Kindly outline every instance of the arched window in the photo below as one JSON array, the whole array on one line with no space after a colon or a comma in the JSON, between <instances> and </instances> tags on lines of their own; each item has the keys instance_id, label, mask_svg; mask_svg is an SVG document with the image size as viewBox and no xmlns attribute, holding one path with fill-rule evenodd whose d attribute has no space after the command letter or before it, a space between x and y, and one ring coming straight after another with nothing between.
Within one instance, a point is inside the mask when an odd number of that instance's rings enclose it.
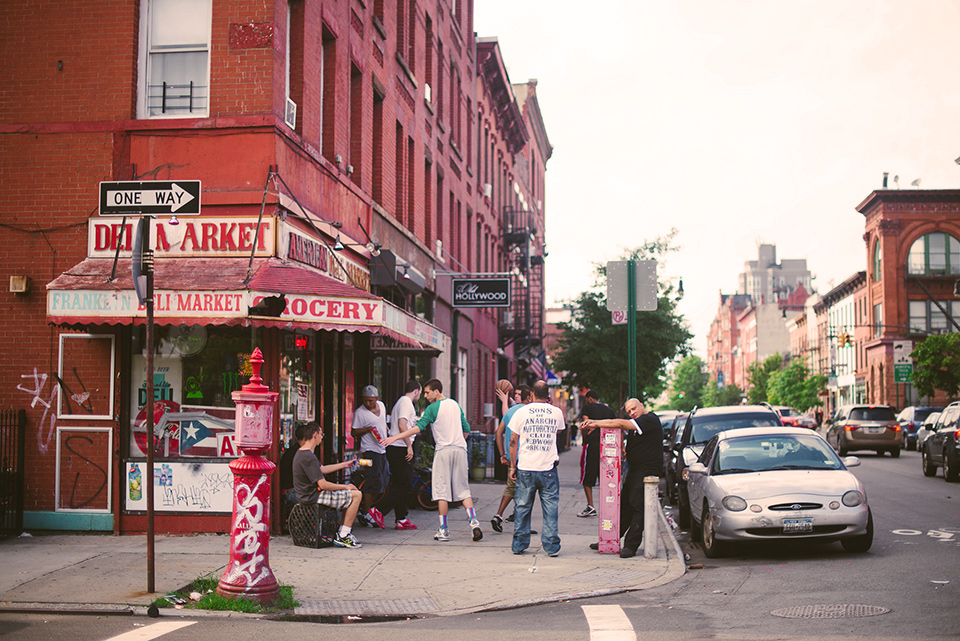
<instances>
[{"instance_id":1,"label":"arched window","mask_svg":"<svg viewBox=\"0 0 960 641\"><path fill-rule=\"evenodd\" d=\"M917 239L910 248L908 259L908 273L914 275L960 275L960 241L951 235L943 232L935 232L923 236Z\"/></svg>"},{"instance_id":2,"label":"arched window","mask_svg":"<svg viewBox=\"0 0 960 641\"><path fill-rule=\"evenodd\" d=\"M882 273L881 269L882 265L880 243L878 238L874 243L873 264L873 278L874 282L879 282L882 277Z\"/></svg>"}]
</instances>

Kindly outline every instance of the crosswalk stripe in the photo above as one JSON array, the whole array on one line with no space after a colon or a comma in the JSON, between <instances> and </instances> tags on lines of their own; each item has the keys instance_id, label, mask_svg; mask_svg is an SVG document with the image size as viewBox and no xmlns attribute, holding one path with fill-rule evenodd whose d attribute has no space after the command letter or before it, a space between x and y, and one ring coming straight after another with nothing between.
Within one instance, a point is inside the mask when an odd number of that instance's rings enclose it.
<instances>
[{"instance_id":1,"label":"crosswalk stripe","mask_svg":"<svg viewBox=\"0 0 960 641\"><path fill-rule=\"evenodd\" d=\"M171 620L169 621L163 621L135 629L111 638L107 641L149 641L174 631L194 624L197 621Z\"/></svg>"},{"instance_id":2,"label":"crosswalk stripe","mask_svg":"<svg viewBox=\"0 0 960 641\"><path fill-rule=\"evenodd\" d=\"M636 641L637 636L628 618L620 606L614 605L591 605L582 607L590 629L590 641Z\"/></svg>"}]
</instances>

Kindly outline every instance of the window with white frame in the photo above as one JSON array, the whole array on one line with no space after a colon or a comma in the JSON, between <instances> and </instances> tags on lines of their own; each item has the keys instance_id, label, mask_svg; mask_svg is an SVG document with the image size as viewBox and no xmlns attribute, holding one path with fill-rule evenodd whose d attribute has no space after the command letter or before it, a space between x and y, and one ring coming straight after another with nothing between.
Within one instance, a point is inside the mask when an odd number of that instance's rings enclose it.
<instances>
[{"instance_id":1,"label":"window with white frame","mask_svg":"<svg viewBox=\"0 0 960 641\"><path fill-rule=\"evenodd\" d=\"M202 117L208 114L209 79L212 0L143 0L144 27L141 32L145 40L143 44L145 70L141 77L145 78L142 94L143 113L148 117Z\"/></svg>"}]
</instances>

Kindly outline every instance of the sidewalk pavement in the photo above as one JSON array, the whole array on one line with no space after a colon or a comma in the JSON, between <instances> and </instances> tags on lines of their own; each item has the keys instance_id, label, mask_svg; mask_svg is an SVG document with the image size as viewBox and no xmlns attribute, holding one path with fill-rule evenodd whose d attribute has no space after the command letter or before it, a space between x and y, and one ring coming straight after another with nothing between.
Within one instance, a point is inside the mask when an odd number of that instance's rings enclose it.
<instances>
[{"instance_id":1,"label":"sidewalk pavement","mask_svg":"<svg viewBox=\"0 0 960 641\"><path fill-rule=\"evenodd\" d=\"M558 557L552 558L542 551L538 534L531 537L530 547L523 556L511 553L513 524L505 522L503 534L495 532L489 525L501 498L504 484L493 481L471 484L484 539L474 543L464 508L452 509L449 518L450 542L437 542L433 538L438 526L437 512L414 510L409 513L418 530L393 530L393 514L386 515L387 529L355 528L354 532L364 546L360 549L294 547L289 535L271 537L268 561L279 583L294 586L294 598L302 604L294 614L324 616L439 616L509 608L656 587L681 577L686 569L683 553L661 511L659 519L660 540L656 559L645 559L642 548L630 560L588 549L598 536L598 518L577 518L586 503L579 485L579 446L562 453L559 467L561 482L559 525L562 548ZM230 535L155 536L155 594L146 593L146 536L59 534L15 538L0 543L0 611L86 611L142 614L156 597L183 587L199 576L222 573L229 559ZM534 507L532 528L541 532L540 508ZM162 610L162 614L198 615L196 610Z\"/></svg>"}]
</instances>

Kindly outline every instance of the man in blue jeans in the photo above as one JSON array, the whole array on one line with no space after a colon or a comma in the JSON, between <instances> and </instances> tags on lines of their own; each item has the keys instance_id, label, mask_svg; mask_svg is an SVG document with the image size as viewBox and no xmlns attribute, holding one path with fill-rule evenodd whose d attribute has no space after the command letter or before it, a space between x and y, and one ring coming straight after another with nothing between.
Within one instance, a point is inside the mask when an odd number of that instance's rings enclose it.
<instances>
[{"instance_id":1,"label":"man in blue jeans","mask_svg":"<svg viewBox=\"0 0 960 641\"><path fill-rule=\"evenodd\" d=\"M513 554L523 554L530 544L531 513L535 497L539 493L543 516L542 548L552 557L559 556L560 540L558 529L559 482L557 470L558 458L556 435L565 428L564 416L561 410L549 403L549 389L545 381L537 381L533 387L534 401L516 412L510 422L511 439L510 443L511 477L516 480L515 497L515 525L512 547Z\"/></svg>"}]
</instances>

